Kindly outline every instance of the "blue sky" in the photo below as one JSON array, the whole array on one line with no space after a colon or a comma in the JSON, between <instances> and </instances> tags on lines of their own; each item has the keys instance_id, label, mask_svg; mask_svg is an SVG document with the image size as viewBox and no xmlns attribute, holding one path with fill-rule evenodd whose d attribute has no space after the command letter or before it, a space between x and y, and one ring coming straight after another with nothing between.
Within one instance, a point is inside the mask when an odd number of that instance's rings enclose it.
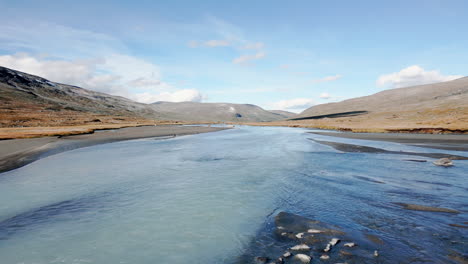
<instances>
[{"instance_id":1,"label":"blue sky","mask_svg":"<svg viewBox=\"0 0 468 264\"><path fill-rule=\"evenodd\" d=\"M128 97L142 102L165 101L187 101L250 103L269 109L284 109L298 112L312 105L366 95L390 88L444 81L467 75L468 63L468 16L468 1L418 1L215 1L130 1L0 1L0 65L39 75L55 81L77 85L90 89Z\"/></svg>"}]
</instances>

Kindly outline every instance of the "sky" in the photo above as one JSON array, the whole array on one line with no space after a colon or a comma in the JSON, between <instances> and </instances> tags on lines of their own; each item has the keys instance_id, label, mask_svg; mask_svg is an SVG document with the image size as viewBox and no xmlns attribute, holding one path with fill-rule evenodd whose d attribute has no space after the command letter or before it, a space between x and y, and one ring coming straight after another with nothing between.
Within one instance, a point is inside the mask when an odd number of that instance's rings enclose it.
<instances>
[{"instance_id":1,"label":"sky","mask_svg":"<svg viewBox=\"0 0 468 264\"><path fill-rule=\"evenodd\" d=\"M97 91L123 96L141 102L172 101L222 102L255 104L267 109L276 109L299 112L311 106L375 93L387 89L452 80L468 75L468 0L348 1L344 0L266 1L255 0L221 1L183 1L179 0L155 1L67 1L46 1L0 0L0 65L44 77L52 81L70 84Z\"/></svg>"}]
</instances>

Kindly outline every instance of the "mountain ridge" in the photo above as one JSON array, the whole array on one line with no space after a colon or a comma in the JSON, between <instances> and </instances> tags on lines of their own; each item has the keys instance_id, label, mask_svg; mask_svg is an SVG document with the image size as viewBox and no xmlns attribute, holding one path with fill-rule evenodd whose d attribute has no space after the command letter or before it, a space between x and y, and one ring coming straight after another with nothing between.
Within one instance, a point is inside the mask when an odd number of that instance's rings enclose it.
<instances>
[{"instance_id":1,"label":"mountain ridge","mask_svg":"<svg viewBox=\"0 0 468 264\"><path fill-rule=\"evenodd\" d=\"M217 104L213 103L196 103L191 105L204 109L207 114L202 116L192 114L201 111L194 108L185 110L184 114L172 108L167 109L157 104L146 104L137 102L127 98L90 90L76 86L54 82L42 77L19 71L0 66L0 107L0 127L43 126L51 126L72 125L97 122L118 122L125 121L131 122L144 120L200 122L258 122L279 120L285 118L256 106L247 104L222 104L234 106L242 109L241 113L232 113L228 109L214 117L213 112L224 110L219 108L213 109L206 109ZM188 103L174 103L165 102L166 107L170 104L181 105Z\"/></svg>"}]
</instances>

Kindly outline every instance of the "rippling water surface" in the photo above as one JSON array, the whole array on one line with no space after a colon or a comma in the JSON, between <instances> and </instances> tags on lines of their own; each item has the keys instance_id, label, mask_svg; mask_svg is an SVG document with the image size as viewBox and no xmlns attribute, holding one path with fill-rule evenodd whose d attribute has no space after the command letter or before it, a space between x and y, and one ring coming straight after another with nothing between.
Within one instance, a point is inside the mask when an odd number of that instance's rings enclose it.
<instances>
[{"instance_id":1,"label":"rippling water surface","mask_svg":"<svg viewBox=\"0 0 468 264\"><path fill-rule=\"evenodd\" d=\"M467 222L468 200L467 161L455 161L456 166L448 169L434 166L429 162L423 163L403 161L407 157L400 155L353 153L342 153L308 139L332 140L393 150L442 152L397 144L334 138L309 134L305 129L243 127L225 131L163 140L147 139L113 143L79 149L44 158L26 166L0 175L0 263L132 263L235 263L243 256L277 253L279 249L269 248L275 237L269 236L274 216L282 210L336 225L360 241L368 234L378 236L384 243L375 246L381 253L378 263L446 263L452 261L447 256L455 252L462 253L467 252L466 229L448 226ZM461 214L451 214L408 211L401 208L395 202L411 203L452 208L461 211ZM467 156L468 152L451 152Z\"/></svg>"}]
</instances>

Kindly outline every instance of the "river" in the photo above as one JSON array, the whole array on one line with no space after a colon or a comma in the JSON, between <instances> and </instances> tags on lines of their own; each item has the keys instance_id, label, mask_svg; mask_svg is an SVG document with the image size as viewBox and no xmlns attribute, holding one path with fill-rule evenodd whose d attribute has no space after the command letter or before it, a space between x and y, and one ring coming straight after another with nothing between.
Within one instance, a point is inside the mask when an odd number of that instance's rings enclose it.
<instances>
[{"instance_id":1,"label":"river","mask_svg":"<svg viewBox=\"0 0 468 264\"><path fill-rule=\"evenodd\" d=\"M304 128L238 127L230 130L168 139L142 139L93 146L74 150L43 158L26 166L0 175L0 264L77 263L126 263L130 264L163 263L233 263L263 255L273 257L281 251L272 233L275 215L282 211L289 212L334 225L350 235L372 253L379 250L379 259L364 260L370 263L451 263L450 255L467 253L467 229L450 226L468 221L468 161L456 161L454 168L435 167L427 157L428 162L408 162L415 156L356 153L343 153L315 142L310 138L371 146L392 150L453 153L468 156L467 152L438 151L392 143L335 138L310 134ZM462 212L457 214L410 211L397 206L398 202L452 208ZM372 236L380 239L374 245L365 240Z\"/></svg>"}]
</instances>

